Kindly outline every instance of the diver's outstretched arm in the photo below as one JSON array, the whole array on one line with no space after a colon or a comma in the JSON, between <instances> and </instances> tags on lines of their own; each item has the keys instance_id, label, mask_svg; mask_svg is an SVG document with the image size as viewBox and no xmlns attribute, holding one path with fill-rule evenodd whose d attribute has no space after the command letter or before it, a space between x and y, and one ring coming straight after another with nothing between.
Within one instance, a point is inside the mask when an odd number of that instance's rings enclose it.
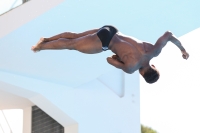
<instances>
[{"instance_id":1,"label":"diver's outstretched arm","mask_svg":"<svg viewBox=\"0 0 200 133\"><path fill-rule=\"evenodd\" d=\"M151 53L154 57L159 55L162 49L167 43L169 41L170 41L176 45L181 51L182 52L182 56L184 59L188 59L189 55L186 51L184 47L183 47L181 43L178 39L178 38L173 35L170 31L168 31L164 33L164 35L159 38L153 47L153 50L152 48Z\"/></svg>"}]
</instances>

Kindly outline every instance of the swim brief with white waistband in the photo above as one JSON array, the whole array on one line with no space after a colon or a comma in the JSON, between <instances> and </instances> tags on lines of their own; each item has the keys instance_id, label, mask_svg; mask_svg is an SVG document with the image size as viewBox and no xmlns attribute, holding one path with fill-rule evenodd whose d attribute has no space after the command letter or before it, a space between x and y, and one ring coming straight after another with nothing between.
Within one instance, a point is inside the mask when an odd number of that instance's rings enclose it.
<instances>
[{"instance_id":1,"label":"swim brief with white waistband","mask_svg":"<svg viewBox=\"0 0 200 133\"><path fill-rule=\"evenodd\" d=\"M101 41L102 43L102 50L104 51L108 50L108 47L110 42L113 37L118 31L116 28L110 25L106 25L104 26L98 30L97 35Z\"/></svg>"}]
</instances>

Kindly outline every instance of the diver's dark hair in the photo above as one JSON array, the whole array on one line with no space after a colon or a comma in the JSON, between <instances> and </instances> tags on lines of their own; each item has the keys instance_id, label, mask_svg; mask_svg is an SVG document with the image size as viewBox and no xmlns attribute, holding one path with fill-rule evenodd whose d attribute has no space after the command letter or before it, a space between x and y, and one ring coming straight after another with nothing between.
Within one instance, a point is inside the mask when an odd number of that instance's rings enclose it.
<instances>
[{"instance_id":1,"label":"diver's dark hair","mask_svg":"<svg viewBox=\"0 0 200 133\"><path fill-rule=\"evenodd\" d=\"M151 84L152 83L156 82L159 78L160 76L160 74L158 70L156 69L154 69L150 67L148 70L146 70L143 76L146 82Z\"/></svg>"}]
</instances>

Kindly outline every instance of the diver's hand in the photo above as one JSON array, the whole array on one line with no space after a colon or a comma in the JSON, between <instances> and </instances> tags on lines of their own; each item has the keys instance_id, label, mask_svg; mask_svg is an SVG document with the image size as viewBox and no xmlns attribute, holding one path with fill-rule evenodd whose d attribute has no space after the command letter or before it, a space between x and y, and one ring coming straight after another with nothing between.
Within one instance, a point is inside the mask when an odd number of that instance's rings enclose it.
<instances>
[{"instance_id":1,"label":"diver's hand","mask_svg":"<svg viewBox=\"0 0 200 133\"><path fill-rule=\"evenodd\" d=\"M123 63L119 57L118 55L113 55L112 58L122 63Z\"/></svg>"},{"instance_id":2,"label":"diver's hand","mask_svg":"<svg viewBox=\"0 0 200 133\"><path fill-rule=\"evenodd\" d=\"M189 58L189 54L184 50L180 51L182 52L182 57L187 60Z\"/></svg>"}]
</instances>

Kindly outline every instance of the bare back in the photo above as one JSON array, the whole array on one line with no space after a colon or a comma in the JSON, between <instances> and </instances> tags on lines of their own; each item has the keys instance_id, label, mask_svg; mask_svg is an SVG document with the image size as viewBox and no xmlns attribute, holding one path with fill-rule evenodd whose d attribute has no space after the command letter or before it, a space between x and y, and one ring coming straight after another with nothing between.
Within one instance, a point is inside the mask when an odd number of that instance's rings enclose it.
<instances>
[{"instance_id":1,"label":"bare back","mask_svg":"<svg viewBox=\"0 0 200 133\"><path fill-rule=\"evenodd\" d=\"M123 63L129 67L129 71L132 71L129 73L132 73L140 68L145 59L145 50L144 43L141 41L137 39L130 37L119 34L116 34L113 38L110 43L110 45L109 49L116 54Z\"/></svg>"}]
</instances>

